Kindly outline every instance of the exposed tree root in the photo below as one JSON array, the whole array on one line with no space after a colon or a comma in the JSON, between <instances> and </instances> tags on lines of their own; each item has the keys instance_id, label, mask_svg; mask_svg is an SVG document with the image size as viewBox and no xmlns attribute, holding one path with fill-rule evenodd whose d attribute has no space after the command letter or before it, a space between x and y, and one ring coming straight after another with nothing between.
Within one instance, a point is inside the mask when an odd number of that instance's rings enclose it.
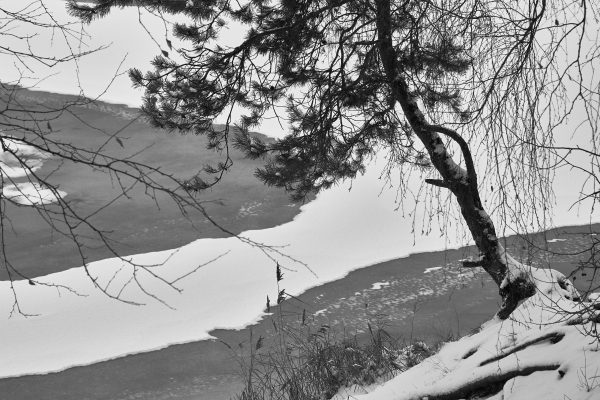
<instances>
[{"instance_id":1,"label":"exposed tree root","mask_svg":"<svg viewBox=\"0 0 600 400\"><path fill-rule=\"evenodd\" d=\"M464 360L470 357L476 353L478 349L478 347L477 347L470 349L468 352L463 355L462 359Z\"/></svg>"},{"instance_id":2,"label":"exposed tree root","mask_svg":"<svg viewBox=\"0 0 600 400\"><path fill-rule=\"evenodd\" d=\"M491 396L500 392L508 381L517 377L530 375L535 372L556 370L562 379L565 371L559 370L562 364L560 360L533 361L523 353L523 357L516 357L522 351L542 342L548 341L553 344L560 342L566 335L566 331L558 328L531 337L526 337L514 344L498 350L498 354L488 357L481 357L489 351L479 345L471 347L461 358L465 360L473 356L478 358L474 363L470 361L457 371L454 379L452 379L453 374L446 375L443 379L445 383L435 384L429 389L422 390L412 395L411 399L444 400L473 399ZM514 360L506 358L512 355L516 356Z\"/></svg>"},{"instance_id":3,"label":"exposed tree root","mask_svg":"<svg viewBox=\"0 0 600 400\"><path fill-rule=\"evenodd\" d=\"M549 339L552 344L557 343L564 338L565 334L562 332L549 332L545 334L526 341L510 348L502 353L481 362L478 366L483 366L493 362L498 361L506 357L524 349L530 346Z\"/></svg>"},{"instance_id":4,"label":"exposed tree root","mask_svg":"<svg viewBox=\"0 0 600 400\"><path fill-rule=\"evenodd\" d=\"M487 375L477 380L465 382L465 384L453 390L443 393L415 397L414 400L421 400L425 398L429 400L453 400L473 398L474 395L480 395L483 393L490 395L498 392L504 385L509 380L519 376L526 376L539 371L557 370L561 365L557 363L549 363L547 364L527 366L522 368L518 368L500 372L496 374ZM489 390L493 388L497 391Z\"/></svg>"}]
</instances>

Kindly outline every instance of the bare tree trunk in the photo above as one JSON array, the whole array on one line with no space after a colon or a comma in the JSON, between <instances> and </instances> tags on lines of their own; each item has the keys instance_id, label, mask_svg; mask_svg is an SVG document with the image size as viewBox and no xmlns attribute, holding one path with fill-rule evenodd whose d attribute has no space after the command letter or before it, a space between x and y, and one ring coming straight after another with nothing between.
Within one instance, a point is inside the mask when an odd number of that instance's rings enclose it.
<instances>
[{"instance_id":1,"label":"bare tree trunk","mask_svg":"<svg viewBox=\"0 0 600 400\"><path fill-rule=\"evenodd\" d=\"M414 97L410 93L405 79L402 74L393 45L390 18L390 0L379 0L375 2L377 9L378 44L381 59L390 84L394 101L400 105L411 127L427 150L433 165L440 174L442 179L428 179L427 183L449 189L455 196L460 206L463 217L481 254L480 261L468 263L467 266L481 266L499 286L503 304L497 315L505 320L516 307L520 301L534 294L536 289L535 285L528 274L517 266L510 265L498 240L493 222L482 206L477 185L477 178L471 153L468 144L456 131L445 127L432 125L427 122ZM440 133L449 137L459 145L465 160L466 170L455 163L439 135Z\"/></svg>"}]
</instances>

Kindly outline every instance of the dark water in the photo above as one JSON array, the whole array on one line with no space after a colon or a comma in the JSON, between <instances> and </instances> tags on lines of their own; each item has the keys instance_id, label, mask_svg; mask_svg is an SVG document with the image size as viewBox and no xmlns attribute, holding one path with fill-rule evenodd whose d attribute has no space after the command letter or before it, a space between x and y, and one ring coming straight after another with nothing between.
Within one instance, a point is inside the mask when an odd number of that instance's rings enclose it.
<instances>
[{"instance_id":1,"label":"dark water","mask_svg":"<svg viewBox=\"0 0 600 400\"><path fill-rule=\"evenodd\" d=\"M199 238L222 237L228 234L207 220L200 212L188 209L186 216L166 194L154 193L139 184L128 190L126 196L122 196L121 182L128 187L132 180L118 181L115 177L83 165L55 158L46 161L37 174L67 193L66 199L75 212L87 219L108 238L110 245L120 256L175 248ZM179 179L187 179L207 165L222 160L223 155L206 149L206 140L200 136L170 133L152 128L140 120L132 120L135 110L100 103L96 108L72 108L73 114L66 113L52 123L53 132L50 136L58 141L89 149L96 149L103 145L103 153L116 157L131 157L136 161L156 168ZM266 187L252 175L261 162L244 159L240 153L233 151L231 155L234 165L218 185L196 197L220 226L233 233L275 226L291 220L299 211L300 203L293 203L283 190ZM84 261L71 238L63 236L49 226L46 218L31 207L19 207L8 205L5 211L11 228L4 231L8 261L26 277L40 276L82 265ZM96 233L84 226L79 226L75 232L82 245L86 262L114 256ZM58 101L62 96L44 93L26 92L32 98L26 97L24 106L37 100ZM58 213L52 222L61 230L67 230ZM7 270L0 268L0 280L8 279ZM158 178L159 183L174 187L166 178ZM115 140L106 141L117 132L122 146ZM50 204L48 208L52 213L60 210Z\"/></svg>"}]
</instances>

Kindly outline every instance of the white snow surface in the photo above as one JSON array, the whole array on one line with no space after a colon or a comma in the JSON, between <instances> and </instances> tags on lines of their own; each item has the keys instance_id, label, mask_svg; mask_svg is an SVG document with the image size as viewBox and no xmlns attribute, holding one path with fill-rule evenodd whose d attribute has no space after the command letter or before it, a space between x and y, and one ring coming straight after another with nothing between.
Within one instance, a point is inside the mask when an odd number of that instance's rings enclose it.
<instances>
[{"instance_id":1,"label":"white snow surface","mask_svg":"<svg viewBox=\"0 0 600 400\"><path fill-rule=\"evenodd\" d=\"M26 177L32 172L37 171L43 164L43 160L49 156L32 146L23 143L16 139L8 137L3 137L2 141L7 150L0 149L0 172L5 178L14 179Z\"/></svg>"},{"instance_id":2,"label":"white snow surface","mask_svg":"<svg viewBox=\"0 0 600 400\"><path fill-rule=\"evenodd\" d=\"M54 191L37 183L27 182L4 186L1 193L8 199L18 204L31 206L52 203L58 201L58 196L63 199L66 195L66 192L58 190Z\"/></svg>"},{"instance_id":3,"label":"white snow surface","mask_svg":"<svg viewBox=\"0 0 600 400\"><path fill-rule=\"evenodd\" d=\"M480 385L489 386L493 382L500 382L499 392L482 398L502 400L549 399L589 400L600 398L600 345L590 336L586 336L585 332L595 328L596 322L585 321L573 322L577 315L590 316L584 309L591 309L591 303L580 303L569 300L576 293L572 286L563 289L557 284L551 284L563 275L555 271L530 269L538 284L538 293L522 303L508 320L503 321L494 319L483 325L481 331L475 334L444 345L438 353L380 386L365 388L353 388L343 391L334 399L349 398L360 400L397 400L434 399L470 385L473 390L479 380ZM460 398L466 396L464 392L451 398ZM485 385L481 383L483 378L488 379Z\"/></svg>"}]
</instances>

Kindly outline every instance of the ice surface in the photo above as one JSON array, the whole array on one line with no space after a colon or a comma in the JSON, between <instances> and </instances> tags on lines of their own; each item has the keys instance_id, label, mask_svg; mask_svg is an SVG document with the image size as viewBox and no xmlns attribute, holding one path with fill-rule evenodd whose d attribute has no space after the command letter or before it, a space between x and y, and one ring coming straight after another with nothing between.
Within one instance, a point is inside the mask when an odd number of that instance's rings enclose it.
<instances>
[{"instance_id":1,"label":"ice surface","mask_svg":"<svg viewBox=\"0 0 600 400\"><path fill-rule=\"evenodd\" d=\"M14 282L21 310L37 316L24 317L17 314L3 321L0 333L0 377L54 371L129 354L161 348L171 344L207 339L211 330L217 328L238 328L258 319L265 309L265 297L276 298L275 265L260 249L249 245L236 238L198 240L175 250L136 255L126 258L138 264L165 264L148 269L170 282L188 273L204 262L223 256L176 283L181 293L155 279L138 267L138 278L148 292L164 300L171 308L155 301L129 283L121 294L125 300L146 303L142 306L134 306L111 299L94 288L91 278L114 295L127 283L135 267L120 259L114 258L91 263L87 269L77 268L36 279L40 283L33 286L24 281ZM308 265L317 276L302 265L276 253L271 253L284 267L285 279L280 283L287 293L297 294L313 286L342 277L353 269L421 251L428 251L461 244L446 242L440 235L413 243L412 227L397 209L395 190L380 191L384 184L379 179L380 165L374 165L366 175L357 179L349 192L349 184L343 184L320 194L316 200L304 206L301 213L292 222L269 229L245 232L244 236L256 242L276 246L287 255ZM9 282L0 282L0 316L7 318L13 306L13 297ZM62 289L41 285L53 283L69 286L84 296L77 296Z\"/></svg>"},{"instance_id":2,"label":"ice surface","mask_svg":"<svg viewBox=\"0 0 600 400\"><path fill-rule=\"evenodd\" d=\"M126 258L137 264L165 264L143 270L117 258L90 263L87 270L81 267L35 279L41 283L33 286L22 280L13 283L23 312L38 315L27 317L16 314L2 322L0 333L0 377L56 371L76 365L83 365L124 355L157 349L171 344L201 340L209 337L209 332L216 328L238 328L257 320L264 312L266 294L272 299L277 298L274 261L268 258L262 249L251 246L236 238L198 240L175 250L136 255ZM280 283L287 293L297 294L311 287L340 278L356 268L414 253L454 247L463 244L457 240L446 243L446 238L459 235L440 236L435 224L430 237L413 236L411 219L397 209L395 190L381 190L385 185L379 178L384 159L380 159L365 175L355 180L349 192L349 184L342 184L320 194L316 200L304 206L301 212L292 222L269 229L246 232L242 235L256 242L275 246L286 255L307 264L315 274L290 258L271 252L272 256L285 268L285 279ZM13 293L9 282L0 282L0 317L8 318L13 305ZM91 278L114 295L121 292L123 299L146 304L142 306L135 306L111 299L94 288ZM151 277L150 271L169 282L187 274L210 259L217 259L175 284L180 292ZM166 302L168 307L143 293L129 281L133 270L138 270L138 280L148 292ZM74 289L80 296L42 283L66 285ZM569 217L569 223L573 225L575 218Z\"/></svg>"}]
</instances>

